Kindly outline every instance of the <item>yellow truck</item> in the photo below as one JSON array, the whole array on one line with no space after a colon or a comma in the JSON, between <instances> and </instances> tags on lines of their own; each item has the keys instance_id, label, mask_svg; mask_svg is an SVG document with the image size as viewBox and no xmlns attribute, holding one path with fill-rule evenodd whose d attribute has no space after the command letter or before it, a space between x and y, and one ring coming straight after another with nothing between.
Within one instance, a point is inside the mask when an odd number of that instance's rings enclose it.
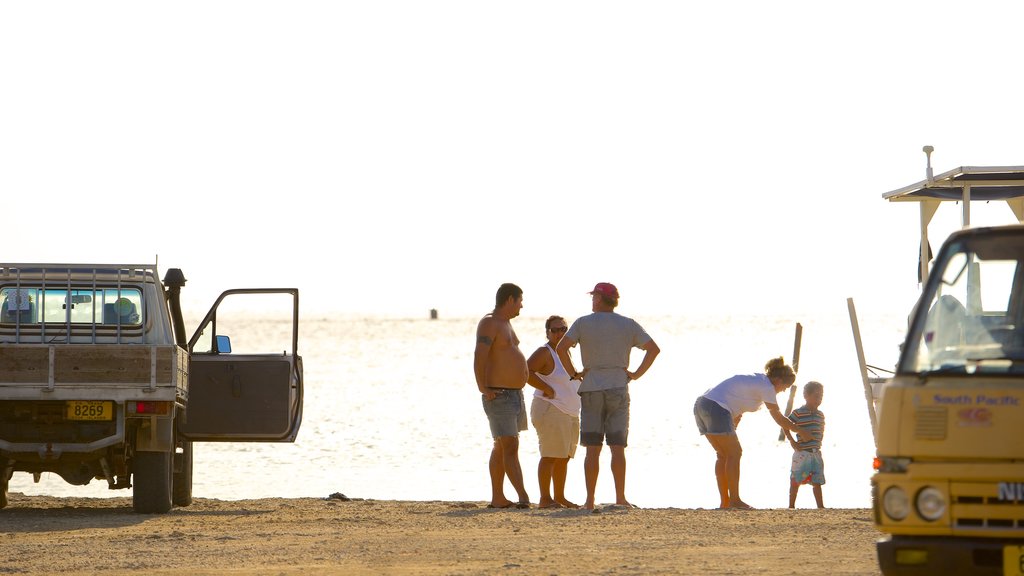
<instances>
[{"instance_id":1,"label":"yellow truck","mask_svg":"<svg viewBox=\"0 0 1024 576\"><path fill-rule=\"evenodd\" d=\"M1024 575L1024 225L970 228L971 201L1006 201L1020 222L1024 217L1024 166L995 167L962 167L933 177L929 168L926 180L883 195L890 201L920 201L922 234L921 293L911 315L894 375L883 383L877 402L875 473L871 481L874 523L885 536L877 544L878 561L883 575L968 574ZM964 227L947 238L928 267L927 225L939 202L956 201L962 206Z\"/></svg>"},{"instance_id":2,"label":"yellow truck","mask_svg":"<svg viewBox=\"0 0 1024 576\"><path fill-rule=\"evenodd\" d=\"M302 362L298 352L298 290L293 288L234 289L223 292L189 338L181 309L180 294L186 280L180 269L170 268L161 281L156 265L0 263L0 509L7 505L7 488L14 473L31 474L37 482L43 473L55 473L71 485L84 485L98 479L112 489L132 489L134 511L159 514L192 503L193 442L294 442L301 423L303 390Z\"/></svg>"}]
</instances>

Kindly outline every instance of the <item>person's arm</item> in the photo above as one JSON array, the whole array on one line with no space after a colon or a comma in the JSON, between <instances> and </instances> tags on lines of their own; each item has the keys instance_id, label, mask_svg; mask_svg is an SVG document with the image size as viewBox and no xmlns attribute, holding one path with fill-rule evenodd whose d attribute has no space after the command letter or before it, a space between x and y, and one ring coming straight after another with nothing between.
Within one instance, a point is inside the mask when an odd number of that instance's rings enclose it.
<instances>
[{"instance_id":1,"label":"person's arm","mask_svg":"<svg viewBox=\"0 0 1024 576\"><path fill-rule=\"evenodd\" d=\"M585 373L586 369L579 371L575 369L570 356L568 352L570 348L576 345L576 342L571 340L567 337L563 337L556 346L556 351L563 366L569 375L571 379L581 379Z\"/></svg>"},{"instance_id":2,"label":"person's arm","mask_svg":"<svg viewBox=\"0 0 1024 576\"><path fill-rule=\"evenodd\" d=\"M783 429L785 436L794 450L798 449L799 445L797 441L792 435L792 434L789 430Z\"/></svg>"},{"instance_id":3,"label":"person's arm","mask_svg":"<svg viewBox=\"0 0 1024 576\"><path fill-rule=\"evenodd\" d=\"M545 398L554 398L555 394L553 388L541 380L537 374L542 374L546 375L551 374L554 369L554 363L550 353L548 351L547 347L539 347L531 356L527 361L528 369L528 376L527 383L537 389L541 390Z\"/></svg>"},{"instance_id":4,"label":"person's arm","mask_svg":"<svg viewBox=\"0 0 1024 576\"><path fill-rule=\"evenodd\" d=\"M799 449L799 443L798 438L795 438L789 430L783 429L785 435L789 441L794 450ZM795 411L789 414L788 418L791 422L795 423L797 422L793 415Z\"/></svg>"},{"instance_id":5,"label":"person's arm","mask_svg":"<svg viewBox=\"0 0 1024 576\"><path fill-rule=\"evenodd\" d=\"M474 355L474 373L477 385L479 390L487 400L493 400L496 395L496 393L488 388L487 381L488 364L490 357L490 352L497 335L497 327L490 317L486 317L479 322L476 337L476 345Z\"/></svg>"},{"instance_id":6,"label":"person's arm","mask_svg":"<svg viewBox=\"0 0 1024 576\"><path fill-rule=\"evenodd\" d=\"M787 431L790 431L799 434L805 434L806 432L803 428L797 425L782 414L777 404L768 403L766 402L765 404L771 416L780 427Z\"/></svg>"},{"instance_id":7,"label":"person's arm","mask_svg":"<svg viewBox=\"0 0 1024 576\"><path fill-rule=\"evenodd\" d=\"M639 348L645 350L646 354L635 372L630 372L627 369L627 375L630 380L636 380L645 374L652 364L660 352L660 348L652 339Z\"/></svg>"}]
</instances>

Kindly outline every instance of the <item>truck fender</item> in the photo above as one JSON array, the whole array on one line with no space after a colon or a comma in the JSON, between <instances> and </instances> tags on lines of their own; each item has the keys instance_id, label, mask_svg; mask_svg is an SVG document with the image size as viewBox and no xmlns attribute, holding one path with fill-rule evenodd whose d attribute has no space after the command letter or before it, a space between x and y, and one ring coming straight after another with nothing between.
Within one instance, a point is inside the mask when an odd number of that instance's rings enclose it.
<instances>
[{"instance_id":1,"label":"truck fender","mask_svg":"<svg viewBox=\"0 0 1024 576\"><path fill-rule=\"evenodd\" d=\"M169 418L160 418L153 416L142 422L137 430L135 447L136 451L146 451L169 452L174 449L174 431L173 420Z\"/></svg>"}]
</instances>

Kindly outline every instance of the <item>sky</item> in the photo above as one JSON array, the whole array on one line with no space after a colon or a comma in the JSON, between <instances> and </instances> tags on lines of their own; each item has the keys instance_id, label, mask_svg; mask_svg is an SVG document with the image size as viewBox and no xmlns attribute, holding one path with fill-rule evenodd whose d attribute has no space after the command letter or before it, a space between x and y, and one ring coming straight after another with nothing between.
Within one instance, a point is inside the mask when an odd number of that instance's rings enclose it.
<instances>
[{"instance_id":1,"label":"sky","mask_svg":"<svg viewBox=\"0 0 1024 576\"><path fill-rule=\"evenodd\" d=\"M0 190L4 195L4 262L156 264L186 273L185 303L205 308L225 288L299 287L305 314L351 313L378 316L478 316L492 309L497 285L511 281L525 289L524 315L585 314L595 282L614 282L622 294L619 311L628 314L846 313L846 298L854 298L860 311L907 312L916 293L918 205L888 203L881 194L924 179L927 144L936 174L960 166L1023 165L1019 30L1024 5L1013 2L717 2L259 1L192 2L8 2L0 4ZM1012 223L1010 209L996 204L972 208L974 223ZM942 207L931 232L934 245L959 224L957 207Z\"/></svg>"}]
</instances>

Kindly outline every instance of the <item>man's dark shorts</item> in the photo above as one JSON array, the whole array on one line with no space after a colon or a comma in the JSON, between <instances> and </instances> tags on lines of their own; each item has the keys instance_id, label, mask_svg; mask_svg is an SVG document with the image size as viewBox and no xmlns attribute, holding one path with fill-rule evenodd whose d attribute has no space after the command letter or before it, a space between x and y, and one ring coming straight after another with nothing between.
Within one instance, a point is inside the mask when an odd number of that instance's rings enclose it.
<instances>
[{"instance_id":1,"label":"man's dark shorts","mask_svg":"<svg viewBox=\"0 0 1024 576\"><path fill-rule=\"evenodd\" d=\"M519 431L527 431L527 419L523 391L519 389L503 389L494 388L490 390L496 393L496 397L489 401L481 394L483 407L488 420L492 436L494 439L505 436L518 436Z\"/></svg>"},{"instance_id":2,"label":"man's dark shorts","mask_svg":"<svg viewBox=\"0 0 1024 576\"><path fill-rule=\"evenodd\" d=\"M607 440L608 446L627 446L627 441L629 422L629 395L627 387L585 392L581 392L581 423L580 444L584 446L600 446Z\"/></svg>"}]
</instances>

